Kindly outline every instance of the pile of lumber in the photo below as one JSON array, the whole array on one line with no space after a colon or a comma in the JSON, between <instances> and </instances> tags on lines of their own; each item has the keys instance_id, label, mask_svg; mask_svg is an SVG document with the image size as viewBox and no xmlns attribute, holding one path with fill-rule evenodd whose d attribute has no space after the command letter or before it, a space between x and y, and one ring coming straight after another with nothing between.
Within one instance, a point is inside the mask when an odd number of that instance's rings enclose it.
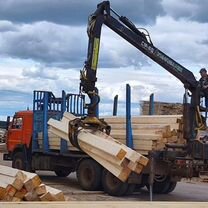
<instances>
[{"instance_id":1,"label":"pile of lumber","mask_svg":"<svg viewBox=\"0 0 208 208\"><path fill-rule=\"evenodd\" d=\"M7 152L7 148L6 143L0 143L0 153L3 153Z\"/></svg>"},{"instance_id":2,"label":"pile of lumber","mask_svg":"<svg viewBox=\"0 0 208 208\"><path fill-rule=\"evenodd\" d=\"M65 199L62 191L55 189L51 187L47 186L41 182L41 180L37 174L24 171L0 165L0 201L54 201L65 201Z\"/></svg>"},{"instance_id":3,"label":"pile of lumber","mask_svg":"<svg viewBox=\"0 0 208 208\"><path fill-rule=\"evenodd\" d=\"M165 144L168 143L185 144L186 141L184 140L182 132L183 132L183 126L182 115L156 115L158 116L152 115L154 116L144 116L132 117L132 127L134 150L144 155L148 155L148 152L152 150L162 150L165 148ZM115 117L104 117L104 119L111 127L111 137L124 144L126 144L126 122L125 117L119 117L113 116ZM49 132L48 137L49 135L49 149L56 150L60 150L61 142L61 137ZM71 144L69 140L65 140L67 143L68 150L78 151L78 149ZM44 147L43 146L43 137L42 133L39 133L38 140L40 148Z\"/></svg>"},{"instance_id":4,"label":"pile of lumber","mask_svg":"<svg viewBox=\"0 0 208 208\"><path fill-rule=\"evenodd\" d=\"M165 148L165 143L183 143L186 141L182 137L182 115L164 115L158 116L152 115L154 116L146 116L132 117L132 130L134 149L144 155L148 155L148 152L152 150L161 150ZM125 144L126 142L126 122L125 117L119 117L105 117L104 120L110 125L112 130L111 132L111 136L121 142Z\"/></svg>"},{"instance_id":5,"label":"pile of lumber","mask_svg":"<svg viewBox=\"0 0 208 208\"><path fill-rule=\"evenodd\" d=\"M54 150L60 150L61 146L61 137L58 136L54 134L49 131L48 134L49 149ZM39 134L38 132L38 144L40 149L44 148L43 147L43 135L41 131ZM67 147L68 150L73 151L79 151L79 149L75 147L71 144L69 140L67 141L65 140Z\"/></svg>"},{"instance_id":6,"label":"pile of lumber","mask_svg":"<svg viewBox=\"0 0 208 208\"><path fill-rule=\"evenodd\" d=\"M6 130L5 129L1 129L0 127L0 143L1 143L5 142L6 136L5 138L6 132Z\"/></svg>"},{"instance_id":7,"label":"pile of lumber","mask_svg":"<svg viewBox=\"0 0 208 208\"><path fill-rule=\"evenodd\" d=\"M181 115L183 112L183 104L181 103L172 103L164 102L154 101L154 114L157 115ZM141 101L140 104L141 114L144 115L149 115L149 106L150 102L148 101Z\"/></svg>"},{"instance_id":8,"label":"pile of lumber","mask_svg":"<svg viewBox=\"0 0 208 208\"><path fill-rule=\"evenodd\" d=\"M82 151L86 153L114 175L122 181L126 181L132 171L140 174L144 167L148 164L148 159L139 153L129 148L125 145L102 132L97 130L90 129L80 128L77 136L79 145ZM51 118L48 122L49 126L50 126L49 131L59 137L64 139L68 141L69 139L68 125L70 121L74 120L76 117L69 113L65 112L63 117L61 121L56 120Z\"/></svg>"}]
</instances>

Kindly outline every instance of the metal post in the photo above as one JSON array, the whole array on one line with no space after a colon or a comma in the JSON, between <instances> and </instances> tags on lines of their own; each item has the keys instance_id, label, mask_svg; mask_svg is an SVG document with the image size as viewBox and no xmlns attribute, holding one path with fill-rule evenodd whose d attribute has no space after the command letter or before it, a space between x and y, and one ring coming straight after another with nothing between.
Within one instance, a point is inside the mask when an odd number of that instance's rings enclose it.
<instances>
[{"instance_id":1,"label":"metal post","mask_svg":"<svg viewBox=\"0 0 208 208\"><path fill-rule=\"evenodd\" d=\"M114 98L113 109L113 116L117 116L117 112L118 102L118 96L117 94Z\"/></svg>"},{"instance_id":2,"label":"metal post","mask_svg":"<svg viewBox=\"0 0 208 208\"><path fill-rule=\"evenodd\" d=\"M153 92L150 96L149 105L149 115L154 115L155 112L153 111L155 111L154 106L154 96Z\"/></svg>"},{"instance_id":3,"label":"metal post","mask_svg":"<svg viewBox=\"0 0 208 208\"><path fill-rule=\"evenodd\" d=\"M99 102L96 107L96 112L95 113L97 118L99 118ZM92 102L95 103L96 103L98 98L96 96L94 97L93 98ZM95 87L95 91L98 95L99 94L99 90ZM97 100L94 100L95 99Z\"/></svg>"},{"instance_id":4,"label":"metal post","mask_svg":"<svg viewBox=\"0 0 208 208\"><path fill-rule=\"evenodd\" d=\"M63 117L63 115L66 110L66 94L64 90L62 90L62 97L61 110L61 117Z\"/></svg>"},{"instance_id":5,"label":"metal post","mask_svg":"<svg viewBox=\"0 0 208 208\"><path fill-rule=\"evenodd\" d=\"M43 146L44 152L48 152L49 150L48 132L48 127L47 123L48 119L48 99L49 101L48 97L49 93L47 92L45 92L44 95L43 113Z\"/></svg>"},{"instance_id":6,"label":"metal post","mask_svg":"<svg viewBox=\"0 0 208 208\"><path fill-rule=\"evenodd\" d=\"M133 148L133 138L132 134L131 121L131 89L129 84L126 84L126 145L131 148Z\"/></svg>"},{"instance_id":7,"label":"metal post","mask_svg":"<svg viewBox=\"0 0 208 208\"><path fill-rule=\"evenodd\" d=\"M64 90L62 90L62 96L61 111L61 117L63 117L63 115L66 110L66 94ZM60 153L64 153L67 152L68 148L68 146L67 141L61 138L60 143Z\"/></svg>"},{"instance_id":8,"label":"metal post","mask_svg":"<svg viewBox=\"0 0 208 208\"><path fill-rule=\"evenodd\" d=\"M40 92L37 91L33 91L33 127L32 142L32 152L37 149L39 148L37 134L37 117L38 105L40 101Z\"/></svg>"},{"instance_id":9,"label":"metal post","mask_svg":"<svg viewBox=\"0 0 208 208\"><path fill-rule=\"evenodd\" d=\"M153 188L155 173L155 161L154 156L152 152L150 152L149 155L150 164L150 168L149 183L149 189L150 197L150 201L153 201Z\"/></svg>"}]
</instances>

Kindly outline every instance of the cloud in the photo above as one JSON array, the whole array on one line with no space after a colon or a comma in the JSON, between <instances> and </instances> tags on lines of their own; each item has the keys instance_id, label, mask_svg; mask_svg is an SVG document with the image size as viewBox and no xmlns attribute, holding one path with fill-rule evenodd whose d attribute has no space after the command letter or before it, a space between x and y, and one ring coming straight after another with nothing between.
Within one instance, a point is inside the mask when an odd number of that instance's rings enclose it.
<instances>
[{"instance_id":1,"label":"cloud","mask_svg":"<svg viewBox=\"0 0 208 208\"><path fill-rule=\"evenodd\" d=\"M15 25L17 29L13 31L10 30L0 33L0 55L10 57L22 59L28 59L33 60L47 66L67 68L72 67L77 67L81 69L87 57L87 49L88 39L86 31L86 28L80 27L60 25L47 22L39 22L31 24ZM132 65L139 66L147 64L146 58L142 55L138 56L138 52L134 47L129 47L129 43L119 37L110 30L106 28L103 28L103 33L101 38L100 57L99 61L100 63L100 67L115 67ZM11 22L10 26L14 26Z\"/></svg>"},{"instance_id":2,"label":"cloud","mask_svg":"<svg viewBox=\"0 0 208 208\"><path fill-rule=\"evenodd\" d=\"M32 60L41 64L45 67L78 68L81 69L87 57L87 49L88 39L85 26L77 25L72 26L49 22L44 20L44 21L22 24L17 24L7 21L0 21L0 40L0 55L4 57L11 57L24 60ZM166 52L175 59L187 63L191 61L200 62L200 66L207 63L201 63L208 59L206 59L208 53L206 45L202 43L207 40L207 24L201 24L197 22L187 21L182 19L176 20L168 16L157 16L155 24L146 27L150 31L153 41L162 51ZM151 64L150 60L127 42L116 34L107 28L103 27L101 38L100 54L99 63L99 67L104 68L126 67L132 65L138 68ZM124 6L116 0L112 2L120 10L124 9ZM143 8L143 3L139 4L136 0L131 2L136 7ZM154 1L153 7L160 7L160 1ZM126 10L132 10L128 7L134 8L128 4ZM25 3L27 1L17 1L20 3L14 3L14 4ZM33 1L28 1L28 5L33 5ZM149 1L145 1L145 5L149 5ZM9 8L14 6L9 3ZM189 53L189 51L195 51L195 53ZM35 1L34 5L40 1ZM43 7L45 5L43 0Z\"/></svg>"},{"instance_id":3,"label":"cloud","mask_svg":"<svg viewBox=\"0 0 208 208\"><path fill-rule=\"evenodd\" d=\"M75 25L86 25L88 16L96 10L98 2L99 3L103 1L97 0L90 0L86 1L80 0L62 0L61 2L58 0L20 0L16 1L12 0L3 1L5 0L0 0L0 19L6 19L13 22L24 23L28 23L40 21L47 21L56 23L60 24ZM131 0L127 1L113 0L111 2L111 6L122 15L129 17L134 21L141 23L151 23L155 21L156 16L163 13L163 9L161 5L161 0L155 0L154 1L148 0Z\"/></svg>"},{"instance_id":4,"label":"cloud","mask_svg":"<svg viewBox=\"0 0 208 208\"><path fill-rule=\"evenodd\" d=\"M199 22L206 23L208 22L207 9L208 5L208 1L206 0L181 0L180 2L173 0L163 0L162 3L162 5L167 15L169 15L177 19L183 18L184 19L195 21Z\"/></svg>"},{"instance_id":5,"label":"cloud","mask_svg":"<svg viewBox=\"0 0 208 208\"><path fill-rule=\"evenodd\" d=\"M15 25L13 24L12 23L12 22L4 20L0 21L0 33L5 32L12 31L16 31L17 29Z\"/></svg>"},{"instance_id":6,"label":"cloud","mask_svg":"<svg viewBox=\"0 0 208 208\"><path fill-rule=\"evenodd\" d=\"M59 25L53 23L43 22L37 22L39 23L18 25L18 30L14 31L8 31L0 34L0 42L1 46L0 50L0 54L6 56L23 59L31 59L40 62L47 64L45 65L61 66L65 67L70 65L72 67L76 65L82 66L84 61L85 53L85 49L87 45L87 36L84 28Z\"/></svg>"},{"instance_id":7,"label":"cloud","mask_svg":"<svg viewBox=\"0 0 208 208\"><path fill-rule=\"evenodd\" d=\"M25 77L37 78L46 79L50 79L54 80L58 79L59 76L58 75L53 72L55 71L50 70L52 71L48 73L48 69L47 72L41 65L40 67L36 66L37 67L25 68L23 69L22 74Z\"/></svg>"},{"instance_id":8,"label":"cloud","mask_svg":"<svg viewBox=\"0 0 208 208\"><path fill-rule=\"evenodd\" d=\"M103 115L112 113L112 106L114 95L119 94L119 114L124 116L125 110L125 98L126 94L125 90L127 82L131 85L132 101L132 112L139 115L139 104L141 100L148 100L151 93L155 93L155 100L179 102L182 101L183 91L183 85L176 79L168 73L161 74L161 69L157 70L153 68L149 70L148 68L140 70L135 70L133 66L116 69L118 68L103 68L99 69L99 72L97 86L98 86L101 98L101 102L100 111ZM57 97L61 96L61 90L64 90L68 93L79 93L79 71L76 69L46 68L43 71L36 66L32 66L30 67L17 70L17 69L14 70L17 75L11 75L12 68L0 76L1 77L0 88L1 92L0 111L0 115L10 114L10 115L19 110L24 110L28 106L32 109L32 94L33 90L41 90L52 91ZM52 78L44 75L51 74Z\"/></svg>"},{"instance_id":9,"label":"cloud","mask_svg":"<svg viewBox=\"0 0 208 208\"><path fill-rule=\"evenodd\" d=\"M52 91L56 97L61 97L61 91L64 90L68 93L78 93L79 81L79 71L76 69L71 69L67 70L59 68L43 68L45 69L40 68L36 65L30 67L26 67L26 63L23 69L21 65L13 67L11 63L9 66L5 67L6 70L2 71L3 65L2 67L0 63L0 91L1 95L0 106L0 115L13 115L15 111L24 110L28 107L32 110L32 100L33 96L32 95L34 90Z\"/></svg>"},{"instance_id":10,"label":"cloud","mask_svg":"<svg viewBox=\"0 0 208 208\"><path fill-rule=\"evenodd\" d=\"M99 73L99 78L97 84L101 97L101 101L107 100L112 101L115 95L119 94L119 99L121 102L125 102L126 96L126 83L130 84L131 88L132 98L131 98L133 103L138 103L142 100L148 100L151 93L155 93L155 99L161 101L180 102L182 101L183 93L183 87L182 83L173 76L168 73L162 73L161 69L157 67L151 66L151 71L147 68L140 70L136 70L132 67L128 67L124 68L107 70L102 68Z\"/></svg>"},{"instance_id":11,"label":"cloud","mask_svg":"<svg viewBox=\"0 0 208 208\"><path fill-rule=\"evenodd\" d=\"M53 91L56 96L60 96L62 90L74 93L79 93L79 71L87 57L87 49L88 39L86 31L88 15L93 12L100 1L96 0L83 1L79 0L64 0L60 1L38 0L34 1L30 0L6 1L0 0L0 82L1 99L0 104L0 115L13 114L14 111L23 110L32 105L32 90L44 90ZM143 26L149 30L154 45L186 67L197 74L199 69L208 65L207 57L208 53L207 41L208 25L204 11L207 3L203 1L184 0L180 1L167 0L131 0L127 1L111 0L111 6L120 14L126 16L139 27ZM180 81L175 78L116 34L104 26L102 30L99 62L97 74L98 80L97 85L100 91L101 103L100 111L104 114L111 114L113 98L117 93L119 97L119 112L123 115L125 111L125 92L126 82L132 86L132 111L137 114L139 110L139 100L148 100L150 94L155 92L155 99L161 101L182 102L183 86Z\"/></svg>"},{"instance_id":12,"label":"cloud","mask_svg":"<svg viewBox=\"0 0 208 208\"><path fill-rule=\"evenodd\" d=\"M207 40L208 30L207 32L208 23L204 23L202 24L198 22L189 21L182 19L176 20L168 16L163 17L158 17L155 25L147 27L151 35L154 45L174 59L179 62L183 65L184 64L188 66L194 63L199 66L200 65L207 65L208 63L207 59L208 51L208 46L203 42ZM194 69L188 69L192 71Z\"/></svg>"}]
</instances>

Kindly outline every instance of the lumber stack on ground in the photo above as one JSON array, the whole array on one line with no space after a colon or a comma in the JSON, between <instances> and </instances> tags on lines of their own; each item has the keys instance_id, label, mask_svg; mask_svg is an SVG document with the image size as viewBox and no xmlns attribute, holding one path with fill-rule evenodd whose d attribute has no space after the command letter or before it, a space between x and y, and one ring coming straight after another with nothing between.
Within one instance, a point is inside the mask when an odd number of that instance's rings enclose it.
<instances>
[{"instance_id":1,"label":"lumber stack on ground","mask_svg":"<svg viewBox=\"0 0 208 208\"><path fill-rule=\"evenodd\" d=\"M64 197L63 192L57 189L52 188L43 184L42 184L41 180L37 174L24 171L0 165L0 201L54 201L65 201Z\"/></svg>"},{"instance_id":2,"label":"lumber stack on ground","mask_svg":"<svg viewBox=\"0 0 208 208\"><path fill-rule=\"evenodd\" d=\"M163 150L166 143L184 143L185 141L182 134L182 115L154 115L152 116L146 116L132 117L132 129L134 149L144 155L148 155L148 152L152 150ZM126 122L125 117L119 117L115 116L113 117L105 117L104 120L110 125L112 130L111 132L111 136L121 142L125 144L126 142Z\"/></svg>"},{"instance_id":3,"label":"lumber stack on ground","mask_svg":"<svg viewBox=\"0 0 208 208\"><path fill-rule=\"evenodd\" d=\"M122 181L126 181L131 172L133 171L137 173L140 173L144 167L148 164L148 159L139 153L127 147L127 146L102 132L97 130L86 128L88 129L84 129L80 128L77 136L79 145L82 151L86 153L94 159L99 163ZM53 119L48 120L49 127L49 132L54 134L57 136L69 141L68 128L69 121L76 119L76 117L69 113L65 112L63 117L61 121Z\"/></svg>"}]
</instances>

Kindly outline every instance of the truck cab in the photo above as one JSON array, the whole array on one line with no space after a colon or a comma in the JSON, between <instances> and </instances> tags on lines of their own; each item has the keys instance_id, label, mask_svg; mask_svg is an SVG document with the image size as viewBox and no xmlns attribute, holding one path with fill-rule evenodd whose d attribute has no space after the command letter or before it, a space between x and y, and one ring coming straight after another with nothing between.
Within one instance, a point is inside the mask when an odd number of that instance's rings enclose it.
<instances>
[{"instance_id":1,"label":"truck cab","mask_svg":"<svg viewBox=\"0 0 208 208\"><path fill-rule=\"evenodd\" d=\"M24 145L27 148L29 148L31 143L33 128L33 112L29 110L26 111L22 111L16 112L12 120L9 125L8 129L7 138L7 148L8 152L14 154L14 152L18 149L23 148Z\"/></svg>"}]
</instances>

